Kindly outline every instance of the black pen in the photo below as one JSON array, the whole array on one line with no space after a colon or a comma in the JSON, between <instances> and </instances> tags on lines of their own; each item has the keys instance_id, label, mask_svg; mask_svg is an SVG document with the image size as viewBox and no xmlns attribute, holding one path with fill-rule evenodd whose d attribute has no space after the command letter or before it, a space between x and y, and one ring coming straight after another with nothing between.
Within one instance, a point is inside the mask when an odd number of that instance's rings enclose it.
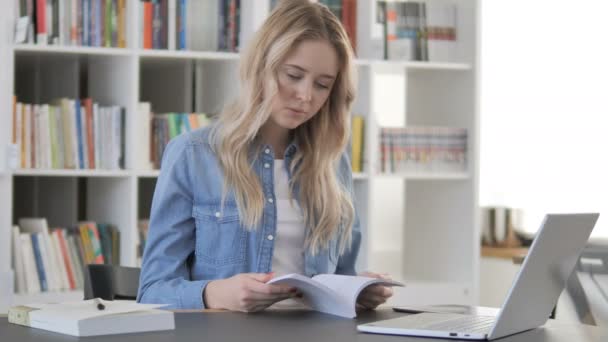
<instances>
[{"instance_id":1,"label":"black pen","mask_svg":"<svg viewBox=\"0 0 608 342\"><path fill-rule=\"evenodd\" d=\"M99 310L103 310L105 309L105 305L102 303L100 298L95 298L93 299L96 304L97 309Z\"/></svg>"}]
</instances>

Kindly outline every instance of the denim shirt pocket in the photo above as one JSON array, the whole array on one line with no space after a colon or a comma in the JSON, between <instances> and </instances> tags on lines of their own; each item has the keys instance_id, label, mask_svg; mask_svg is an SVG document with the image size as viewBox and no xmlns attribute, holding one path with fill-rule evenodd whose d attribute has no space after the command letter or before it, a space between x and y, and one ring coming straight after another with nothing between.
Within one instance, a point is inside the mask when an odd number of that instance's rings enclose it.
<instances>
[{"instance_id":1,"label":"denim shirt pocket","mask_svg":"<svg viewBox=\"0 0 608 342\"><path fill-rule=\"evenodd\" d=\"M236 205L225 204L223 210L219 204L204 204L202 205L195 205L193 209L193 214L196 224L196 247L195 252L196 256L199 260L212 266L223 266L244 264L246 257L246 243L247 233L240 223L238 211Z\"/></svg>"}]
</instances>

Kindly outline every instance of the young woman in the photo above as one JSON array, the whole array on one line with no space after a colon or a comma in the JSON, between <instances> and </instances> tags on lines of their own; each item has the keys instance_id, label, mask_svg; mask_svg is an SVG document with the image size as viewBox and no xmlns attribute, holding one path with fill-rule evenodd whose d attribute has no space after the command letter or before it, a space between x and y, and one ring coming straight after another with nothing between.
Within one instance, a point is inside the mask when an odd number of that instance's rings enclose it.
<instances>
[{"instance_id":1,"label":"young woman","mask_svg":"<svg viewBox=\"0 0 608 342\"><path fill-rule=\"evenodd\" d=\"M241 61L241 94L236 103L226 108L210 127L179 136L169 143L164 153L161 171L155 190L138 294L138 302L167 303L173 308L220 308L248 312L261 310L275 303L298 295L295 288L265 283L275 276L290 273L313 275L323 273L355 275L355 262L360 244L361 234L353 203L351 166L345 153L350 131L349 113L355 93L352 51L346 33L337 18L324 6L304 0L287 0L280 3L255 35ZM362 308L375 308L393 294L390 288L377 285L363 292L357 302ZM367 276L382 277L368 272Z\"/></svg>"}]
</instances>

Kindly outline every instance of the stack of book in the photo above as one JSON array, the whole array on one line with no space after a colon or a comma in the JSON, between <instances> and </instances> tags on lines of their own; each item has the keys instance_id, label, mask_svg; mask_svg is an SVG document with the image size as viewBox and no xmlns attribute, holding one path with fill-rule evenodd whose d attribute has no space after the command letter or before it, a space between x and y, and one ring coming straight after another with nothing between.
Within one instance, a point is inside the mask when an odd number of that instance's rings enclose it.
<instances>
[{"instance_id":1,"label":"stack of book","mask_svg":"<svg viewBox=\"0 0 608 342\"><path fill-rule=\"evenodd\" d=\"M90 221L80 222L76 226L68 228L49 228L45 218L21 218L18 226L14 226L12 230L12 252L13 268L15 272L15 292L20 293L34 293L67 290L82 289L84 285L84 269L87 264L119 264L119 255L120 235L118 230L115 226L107 224L99 224Z\"/></svg>"},{"instance_id":2,"label":"stack of book","mask_svg":"<svg viewBox=\"0 0 608 342\"><path fill-rule=\"evenodd\" d=\"M380 133L380 150L381 156L380 161L381 171L389 173L410 172L451 172L466 171L467 131L462 128L434 127L393 127L389 128L383 127Z\"/></svg>"},{"instance_id":3,"label":"stack of book","mask_svg":"<svg viewBox=\"0 0 608 342\"><path fill-rule=\"evenodd\" d=\"M39 45L84 46L99 47L126 47L126 0L29 0L18 0L19 17L16 30L15 43L35 43Z\"/></svg>"},{"instance_id":4,"label":"stack of book","mask_svg":"<svg viewBox=\"0 0 608 342\"><path fill-rule=\"evenodd\" d=\"M13 112L12 143L16 145L20 161L17 167L26 168L51 169L125 169L125 122L125 108L117 106L101 107L90 98L80 99L59 98L51 104L30 104L18 102L15 96L13 102Z\"/></svg>"},{"instance_id":5,"label":"stack of book","mask_svg":"<svg viewBox=\"0 0 608 342\"><path fill-rule=\"evenodd\" d=\"M140 0L139 4L140 26L140 47L146 49L160 49L202 51L229 51L236 52L239 48L240 16L240 0Z\"/></svg>"}]
</instances>

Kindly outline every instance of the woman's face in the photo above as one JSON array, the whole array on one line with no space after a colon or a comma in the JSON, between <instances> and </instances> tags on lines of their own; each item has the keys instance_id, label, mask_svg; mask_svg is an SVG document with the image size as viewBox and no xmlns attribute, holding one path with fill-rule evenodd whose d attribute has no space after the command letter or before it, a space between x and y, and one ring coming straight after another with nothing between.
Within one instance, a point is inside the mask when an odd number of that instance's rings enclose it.
<instances>
[{"instance_id":1,"label":"woman's face","mask_svg":"<svg viewBox=\"0 0 608 342\"><path fill-rule=\"evenodd\" d=\"M314 116L324 104L330 94L338 72L338 58L335 49L326 40L307 40L298 44L288 56L278 70L278 92L273 100L271 116L269 120L279 127L287 129L294 129Z\"/></svg>"}]
</instances>

